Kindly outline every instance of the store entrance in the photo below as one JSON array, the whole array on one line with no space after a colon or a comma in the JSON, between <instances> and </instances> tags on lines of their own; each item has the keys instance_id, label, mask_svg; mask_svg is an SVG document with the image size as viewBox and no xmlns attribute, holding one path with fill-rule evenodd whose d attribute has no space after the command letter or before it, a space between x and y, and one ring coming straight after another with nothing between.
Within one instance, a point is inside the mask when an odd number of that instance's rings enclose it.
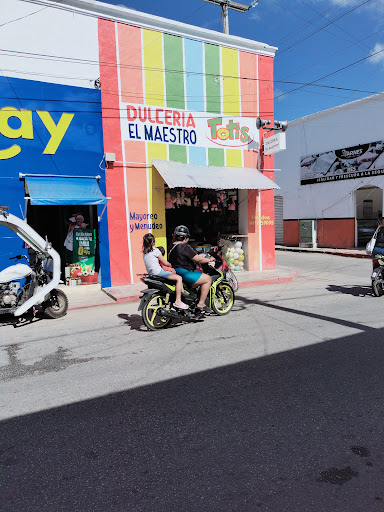
<instances>
[{"instance_id":1,"label":"store entrance","mask_svg":"<svg viewBox=\"0 0 384 512\"><path fill-rule=\"evenodd\" d=\"M61 278L65 280L65 274L66 260L68 256L65 251L64 242L67 236L70 225L74 222L69 219L74 219L74 215L81 214L85 220L83 224L88 229L95 230L96 249L95 254L95 266L94 271L98 273L100 265L97 246L98 234L97 207L85 205L46 205L42 206L28 206L27 219L28 224L40 234L43 238L47 237L53 248L60 254L61 260Z\"/></svg>"},{"instance_id":2,"label":"store entrance","mask_svg":"<svg viewBox=\"0 0 384 512\"><path fill-rule=\"evenodd\" d=\"M356 208L357 240L357 247L364 247L372 237L378 225L382 223L383 211L383 189L375 186L365 186L355 190Z\"/></svg>"},{"instance_id":3,"label":"store entrance","mask_svg":"<svg viewBox=\"0 0 384 512\"><path fill-rule=\"evenodd\" d=\"M239 233L238 202L238 191L234 189L232 190L221 190L186 188L170 189L166 187L165 192L166 224L166 233L168 247L172 242L172 237L175 227L179 225L185 225L189 228L191 235L190 241L192 246L208 244L217 245L220 233Z\"/></svg>"}]
</instances>

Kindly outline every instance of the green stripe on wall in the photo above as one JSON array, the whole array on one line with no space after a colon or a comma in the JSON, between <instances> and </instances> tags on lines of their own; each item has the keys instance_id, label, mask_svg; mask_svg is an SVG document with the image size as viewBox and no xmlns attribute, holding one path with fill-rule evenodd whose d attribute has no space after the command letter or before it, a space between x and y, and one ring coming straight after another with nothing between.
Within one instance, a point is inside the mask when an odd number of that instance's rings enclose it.
<instances>
[{"instance_id":1,"label":"green stripe on wall","mask_svg":"<svg viewBox=\"0 0 384 512\"><path fill-rule=\"evenodd\" d=\"M181 37L165 34L164 35L164 58L165 74L166 96L166 105L172 108L185 109L184 92L183 45Z\"/></svg>"},{"instance_id":2,"label":"green stripe on wall","mask_svg":"<svg viewBox=\"0 0 384 512\"><path fill-rule=\"evenodd\" d=\"M224 149L214 148L208 148L208 165L211 166L224 166Z\"/></svg>"},{"instance_id":3,"label":"green stripe on wall","mask_svg":"<svg viewBox=\"0 0 384 512\"><path fill-rule=\"evenodd\" d=\"M171 161L183 163L187 164L187 150L186 146L170 145L169 146L169 160Z\"/></svg>"},{"instance_id":4,"label":"green stripe on wall","mask_svg":"<svg viewBox=\"0 0 384 512\"><path fill-rule=\"evenodd\" d=\"M206 43L204 44L205 58L206 90L206 112L221 113L221 88L220 65L220 47Z\"/></svg>"}]
</instances>

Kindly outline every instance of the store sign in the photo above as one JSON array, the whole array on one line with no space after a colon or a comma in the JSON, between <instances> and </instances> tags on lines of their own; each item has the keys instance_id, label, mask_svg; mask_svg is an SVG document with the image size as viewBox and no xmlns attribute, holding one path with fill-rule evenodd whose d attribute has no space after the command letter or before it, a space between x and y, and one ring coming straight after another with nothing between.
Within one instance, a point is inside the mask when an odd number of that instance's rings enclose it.
<instances>
[{"instance_id":1,"label":"store sign","mask_svg":"<svg viewBox=\"0 0 384 512\"><path fill-rule=\"evenodd\" d=\"M0 160L3 160L15 157L21 152L21 147L17 144L11 144L14 139L34 139L34 131L32 110L26 109L20 109L10 106L6 106L0 109L0 134L9 140L11 145L5 149L0 149ZM74 116L72 113L62 113L57 125L48 111L36 110L37 117L39 117L49 134L50 138L43 151L43 154L55 154ZM18 126L13 127L11 124L16 118Z\"/></svg>"},{"instance_id":2,"label":"store sign","mask_svg":"<svg viewBox=\"0 0 384 512\"><path fill-rule=\"evenodd\" d=\"M301 185L349 179L361 178L384 174L384 140L374 142L303 157L300 162L301 172Z\"/></svg>"},{"instance_id":3,"label":"store sign","mask_svg":"<svg viewBox=\"0 0 384 512\"><path fill-rule=\"evenodd\" d=\"M282 151L286 149L286 134L282 132L279 132L269 137L264 139L264 154L267 155L273 154Z\"/></svg>"},{"instance_id":4,"label":"store sign","mask_svg":"<svg viewBox=\"0 0 384 512\"><path fill-rule=\"evenodd\" d=\"M122 122L123 140L154 142L185 146L243 148L250 149L258 149L259 145L255 138L259 138L254 118L244 118L218 115L214 117L210 114L202 112L194 112L134 104L123 104Z\"/></svg>"}]
</instances>

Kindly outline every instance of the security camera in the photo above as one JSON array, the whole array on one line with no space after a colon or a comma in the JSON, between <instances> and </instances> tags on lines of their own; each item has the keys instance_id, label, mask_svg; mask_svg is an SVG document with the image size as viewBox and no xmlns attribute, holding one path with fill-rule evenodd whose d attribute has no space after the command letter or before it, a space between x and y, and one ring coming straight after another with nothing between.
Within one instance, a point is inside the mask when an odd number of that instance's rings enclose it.
<instances>
[{"instance_id":1,"label":"security camera","mask_svg":"<svg viewBox=\"0 0 384 512\"><path fill-rule=\"evenodd\" d=\"M256 120L256 127L259 131L262 127L264 128L272 122L269 120L264 120L259 117L257 117Z\"/></svg>"}]
</instances>

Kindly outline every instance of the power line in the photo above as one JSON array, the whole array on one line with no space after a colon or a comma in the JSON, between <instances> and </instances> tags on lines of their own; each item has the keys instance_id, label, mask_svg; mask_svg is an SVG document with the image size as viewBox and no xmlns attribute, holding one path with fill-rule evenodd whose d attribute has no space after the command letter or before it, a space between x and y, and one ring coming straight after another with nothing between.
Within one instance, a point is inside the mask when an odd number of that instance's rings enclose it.
<instances>
[{"instance_id":1,"label":"power line","mask_svg":"<svg viewBox=\"0 0 384 512\"><path fill-rule=\"evenodd\" d=\"M274 98L276 99L290 93L303 88L307 86L312 85L319 81L351 67L368 59L383 52L384 52L384 49L381 50L376 52L368 56L358 60L333 72L323 76L307 84L287 92L283 94L276 97Z\"/></svg>"},{"instance_id":2,"label":"power line","mask_svg":"<svg viewBox=\"0 0 384 512\"><path fill-rule=\"evenodd\" d=\"M122 65L121 67L134 70L164 73L168 73L209 77L218 77L224 79L246 80L250 81L275 83L294 84L304 86L312 85L316 81L321 80L321 78L313 82L306 83L293 81L275 80L266 79L241 76L225 75L218 75L215 73L197 72L173 69L157 68L144 66L126 65ZM92 61L87 59L75 59L59 56L27 52L21 52L17 51L0 49L0 52L10 52L17 57L26 58L34 58L39 59L49 57L49 60L54 60L60 62L64 61L69 62L76 60L76 63L93 64L103 66L117 67L115 63ZM371 94L377 94L378 91L361 90L357 89L341 88L334 86L330 86L318 84L315 87L331 88ZM61 76L61 78L73 79L78 77L69 77ZM121 91L121 94L128 95L129 91ZM377 54L373 54L361 60L361 61L371 57ZM40 75L40 73L36 73L35 74ZM83 78L85 80L91 80Z\"/></svg>"},{"instance_id":3,"label":"power line","mask_svg":"<svg viewBox=\"0 0 384 512\"><path fill-rule=\"evenodd\" d=\"M353 43L348 46L323 58L315 63L314 64L318 64L324 61L324 60L328 60L329 58L339 54L348 49L356 45L356 43ZM381 29L357 41L357 43L364 41L374 36L375 35L384 31L384 29ZM313 68L313 64L312 62L311 66L309 66L301 68L296 72L286 77L286 79L296 75L298 73L307 70L309 67Z\"/></svg>"},{"instance_id":4,"label":"power line","mask_svg":"<svg viewBox=\"0 0 384 512\"><path fill-rule=\"evenodd\" d=\"M353 7L341 15L327 23L327 24L315 31L305 37L288 47L284 49L275 56L278 57L299 44L316 34L328 26L334 23L338 20L355 10L371 1L372 0L364 0L364 1L357 5Z\"/></svg>"},{"instance_id":5,"label":"power line","mask_svg":"<svg viewBox=\"0 0 384 512\"><path fill-rule=\"evenodd\" d=\"M347 0L342 0L342 1L338 3L318 16L302 25L295 30L287 34L276 42L277 45L281 43L283 40L288 38L298 33L307 27L314 24L314 23L322 17L323 17L339 7L341 7ZM283 9L286 9L283 7L279 4L275 2L272 3L274 3Z\"/></svg>"}]
</instances>

